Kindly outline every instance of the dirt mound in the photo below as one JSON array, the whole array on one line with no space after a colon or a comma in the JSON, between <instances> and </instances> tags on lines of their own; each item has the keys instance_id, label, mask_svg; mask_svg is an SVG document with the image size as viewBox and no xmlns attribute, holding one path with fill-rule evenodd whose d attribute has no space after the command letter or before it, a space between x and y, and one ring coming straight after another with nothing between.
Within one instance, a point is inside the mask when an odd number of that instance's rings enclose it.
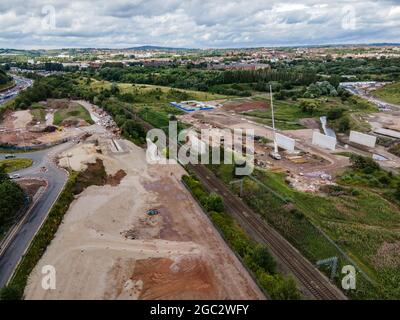
<instances>
[{"instance_id":1,"label":"dirt mound","mask_svg":"<svg viewBox=\"0 0 400 320\"><path fill-rule=\"evenodd\" d=\"M162 299L165 300L173 299L177 300L182 299L218 299L214 285L214 278L212 268L204 261L197 257L195 258L183 258L174 260L166 258L153 258L138 260L131 266L132 272L128 279L121 275L120 271L126 268L119 263L116 264L110 274L110 275L116 283L114 289L106 294L106 299L136 297L139 299L148 300Z\"/></svg>"},{"instance_id":2,"label":"dirt mound","mask_svg":"<svg viewBox=\"0 0 400 320\"><path fill-rule=\"evenodd\" d=\"M382 268L399 268L400 266L400 243L398 240L397 242L391 243L384 242L379 249L378 249L374 259L374 263L377 267Z\"/></svg>"},{"instance_id":3,"label":"dirt mound","mask_svg":"<svg viewBox=\"0 0 400 320\"><path fill-rule=\"evenodd\" d=\"M106 179L106 184L113 186L118 186L123 178L127 175L125 171L121 169L118 171L113 175L108 175Z\"/></svg>"},{"instance_id":4,"label":"dirt mound","mask_svg":"<svg viewBox=\"0 0 400 320\"><path fill-rule=\"evenodd\" d=\"M259 101L248 101L244 102L239 102L241 103L236 102L232 102L228 103L223 106L223 109L228 111L243 112L253 110L263 109L267 109L271 106L265 102Z\"/></svg>"},{"instance_id":5,"label":"dirt mound","mask_svg":"<svg viewBox=\"0 0 400 320\"><path fill-rule=\"evenodd\" d=\"M61 125L65 127L76 127L89 126L89 125L85 120L74 118L69 118L62 121Z\"/></svg>"},{"instance_id":6,"label":"dirt mound","mask_svg":"<svg viewBox=\"0 0 400 320\"><path fill-rule=\"evenodd\" d=\"M32 115L29 110L18 110L20 111L15 111L13 114L14 119L13 124L14 128L19 129L24 129L29 125L27 124L31 123L33 118Z\"/></svg>"},{"instance_id":7,"label":"dirt mound","mask_svg":"<svg viewBox=\"0 0 400 320\"><path fill-rule=\"evenodd\" d=\"M41 102L42 104L48 108L55 109L57 109L68 108L70 101L66 99L48 99L47 101Z\"/></svg>"},{"instance_id":8,"label":"dirt mound","mask_svg":"<svg viewBox=\"0 0 400 320\"><path fill-rule=\"evenodd\" d=\"M46 182L42 180L32 179L25 179L23 180L19 180L18 183L24 191L28 196L33 197L39 189L41 187L42 187L46 186Z\"/></svg>"}]
</instances>

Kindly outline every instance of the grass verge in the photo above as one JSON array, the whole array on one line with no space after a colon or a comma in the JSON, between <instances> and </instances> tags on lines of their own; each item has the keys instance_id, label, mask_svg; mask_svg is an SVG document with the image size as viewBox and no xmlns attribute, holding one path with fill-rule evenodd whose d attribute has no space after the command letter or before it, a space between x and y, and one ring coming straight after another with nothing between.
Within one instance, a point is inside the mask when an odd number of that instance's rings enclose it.
<instances>
[{"instance_id":1,"label":"grass verge","mask_svg":"<svg viewBox=\"0 0 400 320\"><path fill-rule=\"evenodd\" d=\"M6 173L10 173L16 171L30 167L33 163L32 159L26 158L15 158L17 159L12 159L0 160L0 165L4 168Z\"/></svg>"}]
</instances>

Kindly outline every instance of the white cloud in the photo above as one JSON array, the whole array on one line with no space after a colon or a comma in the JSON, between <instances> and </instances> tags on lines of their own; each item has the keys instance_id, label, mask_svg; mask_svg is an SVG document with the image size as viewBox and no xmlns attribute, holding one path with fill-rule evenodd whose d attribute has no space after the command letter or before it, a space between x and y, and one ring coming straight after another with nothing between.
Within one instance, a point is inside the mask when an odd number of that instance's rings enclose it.
<instances>
[{"instance_id":1,"label":"white cloud","mask_svg":"<svg viewBox=\"0 0 400 320\"><path fill-rule=\"evenodd\" d=\"M150 0L77 0L73 1L63 0L2 0L0 4L0 47L30 48L35 47L126 47L146 44L172 46L197 47L229 47L336 43L399 42L400 8L397 1L338 0L334 2L327 0L299 0L284 4L276 0ZM56 29L42 29L42 7L50 4L54 5L56 14ZM343 8L349 5L354 8L356 24L354 29L343 29Z\"/></svg>"}]
</instances>

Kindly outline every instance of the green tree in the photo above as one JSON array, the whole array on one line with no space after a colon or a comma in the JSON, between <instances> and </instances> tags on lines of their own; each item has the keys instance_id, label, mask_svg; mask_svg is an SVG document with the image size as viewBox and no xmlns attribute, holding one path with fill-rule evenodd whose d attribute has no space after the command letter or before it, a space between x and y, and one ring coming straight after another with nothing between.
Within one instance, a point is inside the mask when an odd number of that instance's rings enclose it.
<instances>
[{"instance_id":1,"label":"green tree","mask_svg":"<svg viewBox=\"0 0 400 320\"><path fill-rule=\"evenodd\" d=\"M222 212L224 211L224 204L222 199L219 195L215 193L211 193L207 198L205 201L205 207L207 211Z\"/></svg>"},{"instance_id":2,"label":"green tree","mask_svg":"<svg viewBox=\"0 0 400 320\"><path fill-rule=\"evenodd\" d=\"M340 108L335 108L328 110L327 115L328 120L335 120L341 118L345 110L346 109L342 108L338 107Z\"/></svg>"},{"instance_id":3,"label":"green tree","mask_svg":"<svg viewBox=\"0 0 400 320\"><path fill-rule=\"evenodd\" d=\"M0 183L4 183L2 182L7 181L9 180L9 177L5 170L4 166L2 165L0 165Z\"/></svg>"},{"instance_id":4,"label":"green tree","mask_svg":"<svg viewBox=\"0 0 400 320\"><path fill-rule=\"evenodd\" d=\"M24 203L25 197L24 193L20 186L10 180L4 180L0 185L0 224L1 224L9 220L14 218L16 213L20 210Z\"/></svg>"},{"instance_id":5,"label":"green tree","mask_svg":"<svg viewBox=\"0 0 400 320\"><path fill-rule=\"evenodd\" d=\"M303 113L307 113L312 115L318 108L318 104L315 101L303 100L300 103L300 107Z\"/></svg>"},{"instance_id":6,"label":"green tree","mask_svg":"<svg viewBox=\"0 0 400 320\"><path fill-rule=\"evenodd\" d=\"M267 248L261 245L257 245L252 251L250 255L251 258L253 262L254 263L270 274L272 274L276 273L276 263L275 261L269 252Z\"/></svg>"},{"instance_id":7,"label":"green tree","mask_svg":"<svg viewBox=\"0 0 400 320\"><path fill-rule=\"evenodd\" d=\"M259 274L259 280L262 287L266 289L266 290L273 300L298 300L302 298L297 288L295 280L291 277L285 278L278 274L274 275L270 275L266 273Z\"/></svg>"},{"instance_id":8,"label":"green tree","mask_svg":"<svg viewBox=\"0 0 400 320\"><path fill-rule=\"evenodd\" d=\"M395 195L396 199L400 201L400 182L398 182L395 192Z\"/></svg>"},{"instance_id":9,"label":"green tree","mask_svg":"<svg viewBox=\"0 0 400 320\"><path fill-rule=\"evenodd\" d=\"M116 95L120 93L120 90L117 84L113 83L112 82L111 88L110 90L112 95Z\"/></svg>"},{"instance_id":10,"label":"green tree","mask_svg":"<svg viewBox=\"0 0 400 320\"><path fill-rule=\"evenodd\" d=\"M351 154L350 159L353 169L360 170L367 174L375 171L380 170L380 168L379 164L375 162L372 158L359 155L355 154Z\"/></svg>"},{"instance_id":11,"label":"green tree","mask_svg":"<svg viewBox=\"0 0 400 320\"><path fill-rule=\"evenodd\" d=\"M350 122L349 118L345 116L340 119L338 125L338 131L342 133L348 132L349 131L351 127L350 126Z\"/></svg>"},{"instance_id":12,"label":"green tree","mask_svg":"<svg viewBox=\"0 0 400 320\"><path fill-rule=\"evenodd\" d=\"M146 136L146 132L142 125L139 123L133 120L130 120L130 119L126 121L125 122L122 128L124 133L128 134L130 137L135 138L143 138Z\"/></svg>"}]
</instances>

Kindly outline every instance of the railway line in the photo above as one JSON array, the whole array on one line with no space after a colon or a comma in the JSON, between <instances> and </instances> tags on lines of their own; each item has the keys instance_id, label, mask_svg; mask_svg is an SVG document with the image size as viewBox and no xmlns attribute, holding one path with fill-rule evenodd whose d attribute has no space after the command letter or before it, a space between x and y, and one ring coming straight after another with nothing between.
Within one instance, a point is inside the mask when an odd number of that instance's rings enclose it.
<instances>
[{"instance_id":1,"label":"railway line","mask_svg":"<svg viewBox=\"0 0 400 320\"><path fill-rule=\"evenodd\" d=\"M274 256L293 274L303 288L307 291L307 295L318 300L344 300L348 298L337 288L317 269L306 259L285 239L275 230L264 221L237 197L210 171L205 167L201 165L189 165L190 169L194 172L207 189L210 191L216 192L222 196L226 208L228 212L247 232L253 239L266 245Z\"/></svg>"}]
</instances>

